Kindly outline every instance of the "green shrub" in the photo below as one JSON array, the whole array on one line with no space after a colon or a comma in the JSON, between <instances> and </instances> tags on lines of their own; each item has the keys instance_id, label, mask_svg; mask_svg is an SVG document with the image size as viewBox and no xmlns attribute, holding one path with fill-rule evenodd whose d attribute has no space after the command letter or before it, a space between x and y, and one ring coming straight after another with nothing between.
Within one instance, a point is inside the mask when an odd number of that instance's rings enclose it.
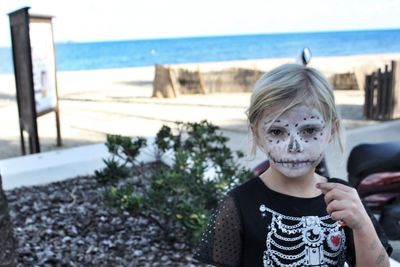
<instances>
[{"instance_id":1,"label":"green shrub","mask_svg":"<svg viewBox=\"0 0 400 267\"><path fill-rule=\"evenodd\" d=\"M108 159L103 159L103 161L106 166L101 170L96 170L95 172L95 176L98 181L102 183L107 183L109 182L118 180L118 179L127 177L129 173L129 171L126 167L113 157L112 157Z\"/></svg>"},{"instance_id":2,"label":"green shrub","mask_svg":"<svg viewBox=\"0 0 400 267\"><path fill-rule=\"evenodd\" d=\"M177 123L175 130L164 125L157 134L154 144L158 160L165 153L173 152L174 158L172 166L156 169L144 187L134 183L130 183L117 187L111 188L105 195L111 205L122 210L148 217L163 229L165 234L169 239L184 238L189 244L197 240L208 222L212 212L228 190L241 183L250 176L250 171L239 164L238 159L243 157L243 153L232 151L227 145L228 138L221 134L218 127L206 121L198 123ZM111 151L121 151L119 142L116 146L111 145ZM138 154L136 153L124 156L133 160ZM122 150L123 153L136 152L131 150Z\"/></svg>"},{"instance_id":3,"label":"green shrub","mask_svg":"<svg viewBox=\"0 0 400 267\"><path fill-rule=\"evenodd\" d=\"M101 170L95 170L95 176L98 181L105 184L114 182L122 178L125 178L129 176L131 172L133 167L139 164L136 159L140 153L140 149L146 146L146 139L139 137L133 139L129 137L125 137L120 135L107 135L107 139L106 146L111 156L109 159L104 159L103 161L106 166Z\"/></svg>"}]
</instances>

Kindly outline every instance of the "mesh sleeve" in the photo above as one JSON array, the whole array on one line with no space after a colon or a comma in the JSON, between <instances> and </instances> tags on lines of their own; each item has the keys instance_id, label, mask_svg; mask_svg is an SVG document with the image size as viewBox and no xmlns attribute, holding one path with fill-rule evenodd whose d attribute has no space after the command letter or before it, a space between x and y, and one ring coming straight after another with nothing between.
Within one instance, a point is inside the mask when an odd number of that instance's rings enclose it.
<instances>
[{"instance_id":1,"label":"mesh sleeve","mask_svg":"<svg viewBox=\"0 0 400 267\"><path fill-rule=\"evenodd\" d=\"M203 233L202 238L196 251L194 257L197 260L204 263L224 267L232 267L239 266L241 262L242 248L242 226L238 211L233 199L231 196L227 196L221 203L218 208L213 214L205 232Z\"/></svg>"}]
</instances>

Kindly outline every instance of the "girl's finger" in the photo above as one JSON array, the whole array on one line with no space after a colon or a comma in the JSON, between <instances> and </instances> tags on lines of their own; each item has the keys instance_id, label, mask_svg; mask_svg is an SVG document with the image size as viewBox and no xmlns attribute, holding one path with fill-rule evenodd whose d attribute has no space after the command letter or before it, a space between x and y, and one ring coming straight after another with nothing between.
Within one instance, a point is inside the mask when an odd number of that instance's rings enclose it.
<instances>
[{"instance_id":1,"label":"girl's finger","mask_svg":"<svg viewBox=\"0 0 400 267\"><path fill-rule=\"evenodd\" d=\"M346 222L346 218L348 218L349 214L347 210L341 210L339 211L333 211L330 215L332 219L338 221L342 221Z\"/></svg>"},{"instance_id":2,"label":"girl's finger","mask_svg":"<svg viewBox=\"0 0 400 267\"><path fill-rule=\"evenodd\" d=\"M327 192L324 197L325 202L327 205L334 200L342 200L348 198L348 193L344 191L335 189L334 189Z\"/></svg>"},{"instance_id":3,"label":"girl's finger","mask_svg":"<svg viewBox=\"0 0 400 267\"><path fill-rule=\"evenodd\" d=\"M348 203L347 205L346 201L333 200L327 205L326 209L328 213L329 214L330 214L337 211L342 211L348 209Z\"/></svg>"},{"instance_id":4,"label":"girl's finger","mask_svg":"<svg viewBox=\"0 0 400 267\"><path fill-rule=\"evenodd\" d=\"M343 184L330 182L326 182L324 183L318 183L317 182L316 187L321 190L324 194L334 189L341 190L346 192L350 192L352 188Z\"/></svg>"}]
</instances>

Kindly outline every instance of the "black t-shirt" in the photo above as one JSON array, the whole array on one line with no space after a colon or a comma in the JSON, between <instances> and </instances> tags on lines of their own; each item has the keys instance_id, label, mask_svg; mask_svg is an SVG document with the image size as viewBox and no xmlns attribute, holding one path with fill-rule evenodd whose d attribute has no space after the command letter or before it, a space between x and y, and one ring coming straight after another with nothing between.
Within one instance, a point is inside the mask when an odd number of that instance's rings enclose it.
<instances>
[{"instance_id":1,"label":"black t-shirt","mask_svg":"<svg viewBox=\"0 0 400 267\"><path fill-rule=\"evenodd\" d=\"M354 246L351 229L347 227L342 227L327 214L323 195L311 198L301 198L279 193L268 188L258 176L248 181L229 192L212 217L199 245L195 258L201 262L221 267L235 267L239 266L248 267L291 266L343 266L346 261L352 267L355 263L355 257ZM369 213L371 218L374 223L376 231L388 253L392 250L384 234L371 213ZM329 182L336 182L349 185L341 179L329 179Z\"/></svg>"}]
</instances>

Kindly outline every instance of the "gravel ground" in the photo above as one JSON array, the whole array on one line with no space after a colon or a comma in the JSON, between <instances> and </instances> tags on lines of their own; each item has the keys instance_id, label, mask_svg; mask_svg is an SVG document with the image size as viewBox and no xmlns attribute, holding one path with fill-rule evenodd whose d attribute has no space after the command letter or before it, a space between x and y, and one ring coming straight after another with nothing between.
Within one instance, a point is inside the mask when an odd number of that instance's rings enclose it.
<instances>
[{"instance_id":1,"label":"gravel ground","mask_svg":"<svg viewBox=\"0 0 400 267\"><path fill-rule=\"evenodd\" d=\"M107 207L101 195L103 187L98 184L93 177L78 177L73 179L41 186L19 188L6 192L8 198L11 218L14 224L16 236L19 242L17 266L183 266L201 266L192 259L192 251L188 246L180 242L169 243L161 238L162 234L159 227L144 217L135 217L126 212L122 213Z\"/></svg>"}]
</instances>

